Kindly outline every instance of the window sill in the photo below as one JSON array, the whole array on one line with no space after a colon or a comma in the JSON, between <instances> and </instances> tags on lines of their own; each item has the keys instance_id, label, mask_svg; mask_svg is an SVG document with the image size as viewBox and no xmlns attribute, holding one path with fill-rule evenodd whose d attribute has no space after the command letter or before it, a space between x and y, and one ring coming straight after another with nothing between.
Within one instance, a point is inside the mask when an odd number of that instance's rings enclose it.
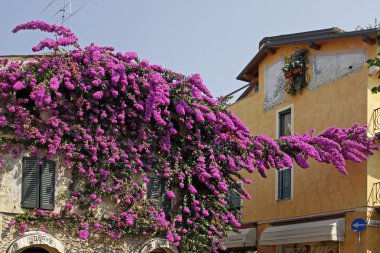
<instances>
[{"instance_id":1,"label":"window sill","mask_svg":"<svg viewBox=\"0 0 380 253\"><path fill-rule=\"evenodd\" d=\"M290 198L278 199L277 198L276 202L281 202L292 201L293 200L292 197L288 197Z\"/></svg>"}]
</instances>

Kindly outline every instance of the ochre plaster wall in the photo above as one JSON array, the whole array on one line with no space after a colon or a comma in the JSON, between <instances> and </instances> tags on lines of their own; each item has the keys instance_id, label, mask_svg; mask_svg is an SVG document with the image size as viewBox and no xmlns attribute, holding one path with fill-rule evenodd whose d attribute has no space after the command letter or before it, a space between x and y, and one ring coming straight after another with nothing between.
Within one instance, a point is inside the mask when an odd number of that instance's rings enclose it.
<instances>
[{"instance_id":1,"label":"ochre plaster wall","mask_svg":"<svg viewBox=\"0 0 380 253\"><path fill-rule=\"evenodd\" d=\"M374 198L376 194L373 190L374 183L380 182L380 151L376 151L374 156L370 157L368 161L368 182L367 187L368 201L368 205L372 206L374 203ZM374 123L372 117L374 109L380 108L380 93L373 94L370 89L380 84L380 79L378 78L378 74L372 76L368 76L368 84L367 95L368 99L367 114L367 122L369 122L369 132L373 134L372 129ZM371 48L369 55L376 55L376 48ZM378 139L377 144L380 145L380 141Z\"/></svg>"},{"instance_id":2,"label":"ochre plaster wall","mask_svg":"<svg viewBox=\"0 0 380 253\"><path fill-rule=\"evenodd\" d=\"M368 83L367 66L356 72L331 84L324 85L312 91L305 89L302 94L291 96L286 94L285 101L269 111L264 112L262 108L264 99L265 67L282 57L291 55L296 48L308 48L306 44L279 48L274 55L268 55L261 63L259 67L259 90L257 94L250 95L231 106L232 111L244 121L254 134L264 134L275 137L276 131L276 111L289 105L294 105L294 133L302 133L313 129L319 133L330 126L349 127L356 123L367 124L368 120L367 106L368 92ZM309 169L303 170L295 165L294 172L294 188L292 200L278 202L275 198L275 169L270 169L267 174L268 178L264 179L256 172L247 176L253 180L253 184L244 186L252 196L252 200L243 201L243 223L257 221L261 222L317 214L362 207L367 205L367 163L356 164L352 163L347 164L349 176L343 175L330 165L321 164L311 161ZM367 50L368 58L374 57L377 46L371 46L365 43L359 38L355 39L351 38L325 42L319 51L309 49L309 58L311 62L315 54L326 54L341 51L350 51ZM310 66L309 75L313 75Z\"/></svg>"}]
</instances>

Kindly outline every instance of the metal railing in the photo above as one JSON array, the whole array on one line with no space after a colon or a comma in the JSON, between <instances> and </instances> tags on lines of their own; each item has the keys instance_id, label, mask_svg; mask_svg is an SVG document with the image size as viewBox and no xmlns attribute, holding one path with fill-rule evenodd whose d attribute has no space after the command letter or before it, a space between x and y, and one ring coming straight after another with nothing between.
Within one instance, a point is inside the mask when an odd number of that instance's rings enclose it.
<instances>
[{"instance_id":1,"label":"metal railing","mask_svg":"<svg viewBox=\"0 0 380 253\"><path fill-rule=\"evenodd\" d=\"M375 206L380 205L380 182L377 182L373 184L371 192L369 197L368 202L370 205Z\"/></svg>"},{"instance_id":2,"label":"metal railing","mask_svg":"<svg viewBox=\"0 0 380 253\"><path fill-rule=\"evenodd\" d=\"M379 135L380 133L380 108L378 108L374 110L371 116L368 126L368 131L373 135Z\"/></svg>"}]
</instances>

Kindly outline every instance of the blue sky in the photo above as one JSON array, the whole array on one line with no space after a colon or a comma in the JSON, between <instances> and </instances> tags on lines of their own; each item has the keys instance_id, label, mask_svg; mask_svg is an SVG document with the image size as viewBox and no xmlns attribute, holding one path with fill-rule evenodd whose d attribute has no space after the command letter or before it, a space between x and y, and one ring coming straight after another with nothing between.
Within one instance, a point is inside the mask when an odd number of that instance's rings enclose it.
<instances>
[{"instance_id":1,"label":"blue sky","mask_svg":"<svg viewBox=\"0 0 380 253\"><path fill-rule=\"evenodd\" d=\"M258 50L258 43L263 37L298 32L335 27L339 27L345 30L355 30L358 25L366 26L379 16L380 2L373 0L360 1L356 0L320 0L316 1L304 0L268 0L264 1L246 0L187 0L72 0L73 11L85 5L67 24L78 35L82 47L91 43L114 46L119 52L136 51L140 58L147 59L151 62L185 74L200 73L214 96L224 95L244 85L242 81L237 81L236 77ZM53 23L60 23L59 15L52 17L56 10L52 6L44 12L40 12L53 0L2 0L0 11L0 54L30 54L33 46L46 35L38 32L22 32L12 35L11 30L15 25L34 19L38 19ZM64 0L56 0L54 4L62 7Z\"/></svg>"}]
</instances>

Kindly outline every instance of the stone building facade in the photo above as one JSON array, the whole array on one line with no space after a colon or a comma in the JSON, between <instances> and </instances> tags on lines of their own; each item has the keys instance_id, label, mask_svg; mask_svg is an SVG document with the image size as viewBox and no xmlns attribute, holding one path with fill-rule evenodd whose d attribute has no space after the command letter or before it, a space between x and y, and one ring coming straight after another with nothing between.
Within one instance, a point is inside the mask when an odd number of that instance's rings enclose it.
<instances>
[{"instance_id":1,"label":"stone building facade","mask_svg":"<svg viewBox=\"0 0 380 253\"><path fill-rule=\"evenodd\" d=\"M125 237L119 240L114 240L110 238L100 237L93 237L86 241L71 236L63 231L53 230L46 232L30 230L22 235L8 228L8 222L12 220L16 215L23 214L27 209L23 207L23 194L25 194L25 167L24 159L31 156L26 154L21 157L16 159L10 157L3 157L5 166L0 172L0 229L1 233L0 244L0 252L9 253L95 253L147 253L154 252L179 253L178 249L174 247L164 238L134 237ZM53 183L54 191L54 211L59 211L64 205L59 196L66 191L67 187L71 182L71 175L61 164L58 157L54 162L56 164ZM110 203L104 202L99 212L105 212L111 208Z\"/></svg>"}]
</instances>

